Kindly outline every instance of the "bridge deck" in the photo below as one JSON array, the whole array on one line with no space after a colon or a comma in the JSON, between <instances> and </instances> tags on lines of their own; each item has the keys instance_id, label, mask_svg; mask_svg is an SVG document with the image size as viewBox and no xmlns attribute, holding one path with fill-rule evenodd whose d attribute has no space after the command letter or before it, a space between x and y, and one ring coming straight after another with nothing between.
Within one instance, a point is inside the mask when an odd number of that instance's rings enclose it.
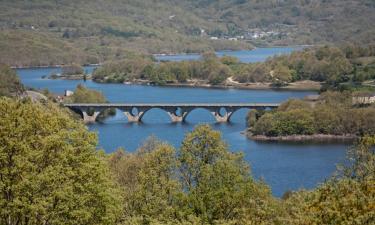
<instances>
[{"instance_id":1,"label":"bridge deck","mask_svg":"<svg viewBox=\"0 0 375 225\"><path fill-rule=\"evenodd\" d=\"M112 108L121 107L277 107L281 105L277 103L214 103L160 103L99 103L71 103L69 104L62 104L66 107L114 107Z\"/></svg>"}]
</instances>

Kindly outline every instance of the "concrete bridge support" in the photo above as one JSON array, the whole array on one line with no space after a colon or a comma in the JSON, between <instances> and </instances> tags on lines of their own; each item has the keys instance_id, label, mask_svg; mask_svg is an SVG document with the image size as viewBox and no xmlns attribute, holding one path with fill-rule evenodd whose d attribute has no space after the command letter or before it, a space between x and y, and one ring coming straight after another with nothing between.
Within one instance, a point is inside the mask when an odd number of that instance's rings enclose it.
<instances>
[{"instance_id":1,"label":"concrete bridge support","mask_svg":"<svg viewBox=\"0 0 375 225\"><path fill-rule=\"evenodd\" d=\"M124 113L128 120L128 122L141 122L141 118L143 117L144 112L139 112L136 114L134 114L130 111L125 111Z\"/></svg>"},{"instance_id":2,"label":"concrete bridge support","mask_svg":"<svg viewBox=\"0 0 375 225\"><path fill-rule=\"evenodd\" d=\"M101 112L99 111L94 111L94 113L90 116L87 111L83 110L80 112L82 112L83 120L85 123L92 123L96 122L97 117L98 117Z\"/></svg>"},{"instance_id":3,"label":"concrete bridge support","mask_svg":"<svg viewBox=\"0 0 375 225\"><path fill-rule=\"evenodd\" d=\"M219 109L211 110L211 114L215 117L216 121L220 123L225 122L230 122L230 118L231 116L234 112L234 110L227 108L224 107L225 111L226 112L222 115L220 112L220 107Z\"/></svg>"},{"instance_id":4,"label":"concrete bridge support","mask_svg":"<svg viewBox=\"0 0 375 225\"><path fill-rule=\"evenodd\" d=\"M168 108L164 109L168 114L170 117L172 122L184 122L187 116L191 110L183 108L180 108L180 112L179 114L177 113L178 109L179 108L166 109Z\"/></svg>"},{"instance_id":5,"label":"concrete bridge support","mask_svg":"<svg viewBox=\"0 0 375 225\"><path fill-rule=\"evenodd\" d=\"M178 115L174 112L167 112L170 117L172 122L183 122L183 117Z\"/></svg>"}]
</instances>

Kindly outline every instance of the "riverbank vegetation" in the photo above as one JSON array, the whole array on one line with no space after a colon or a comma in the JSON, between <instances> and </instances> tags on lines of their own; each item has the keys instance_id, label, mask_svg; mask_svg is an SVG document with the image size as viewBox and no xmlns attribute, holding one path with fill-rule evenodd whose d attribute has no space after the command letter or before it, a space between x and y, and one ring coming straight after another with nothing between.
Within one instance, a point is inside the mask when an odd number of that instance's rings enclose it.
<instances>
[{"instance_id":1,"label":"riverbank vegetation","mask_svg":"<svg viewBox=\"0 0 375 225\"><path fill-rule=\"evenodd\" d=\"M347 137L351 139L362 136L371 135L375 135L375 109L374 105L355 104L359 94L348 92L325 92L320 96L318 101L314 102L302 100L289 100L281 105L278 109L268 112L259 112L253 111L249 113L248 117L249 133L250 137L257 139L278 139L289 136L291 141L300 138L293 135L317 135L315 139L319 139L319 134L323 139L325 135L329 138L343 138Z\"/></svg>"},{"instance_id":2,"label":"riverbank vegetation","mask_svg":"<svg viewBox=\"0 0 375 225\"><path fill-rule=\"evenodd\" d=\"M167 62L156 62L152 58L138 57L133 57L120 61L106 63L95 71L93 75L93 80L99 82L130 82L151 83L160 85L173 84L186 84L202 86L207 85L213 85L230 86L246 88L247 87L252 88L251 84L257 84L262 87L267 88L276 88L288 86L290 88L304 82L306 90L310 87L319 87L323 84L322 91L330 89L343 91L344 90L373 90L375 87L371 82L375 80L375 45L368 45L364 46L347 44L340 47L328 46L306 48L300 51L296 51L288 55L277 56L269 58L265 62L253 63L243 63L234 57L226 56L219 58L212 52L207 52L203 54L199 60L193 61Z\"/></svg>"},{"instance_id":3,"label":"riverbank vegetation","mask_svg":"<svg viewBox=\"0 0 375 225\"><path fill-rule=\"evenodd\" d=\"M178 150L167 144L151 138L133 154L120 149L110 155L96 150L97 138L82 123L69 118L67 112L49 103L35 103L4 98L0 99L0 113L3 117L0 121L0 188L0 224L7 224L117 224L332 224L372 224L375 220L373 205L375 199L374 186L375 158L373 147L375 143L375 137L364 137L350 152L349 157L351 161L332 178L312 190L289 192L281 199L273 197L267 184L252 177L248 164L244 161L242 153L231 153L218 132L213 130L207 125L200 125L187 135Z\"/></svg>"},{"instance_id":4,"label":"riverbank vegetation","mask_svg":"<svg viewBox=\"0 0 375 225\"><path fill-rule=\"evenodd\" d=\"M260 82L268 81L272 80L274 86L280 86L285 85L291 82L303 80L310 80L320 82L324 82L323 90L331 89L342 90L346 90L361 85L365 80L375 80L375 45L359 45L347 44L339 47L328 46L309 48L300 51L296 51L288 55L276 56L265 61L267 62L249 65L249 73L238 73L238 79L243 82L255 81Z\"/></svg>"},{"instance_id":5,"label":"riverbank vegetation","mask_svg":"<svg viewBox=\"0 0 375 225\"><path fill-rule=\"evenodd\" d=\"M101 67L95 70L92 77L94 81L101 82L123 82L127 81L134 82L134 81L149 82L154 84L161 85L176 83L198 82L201 84L222 84L226 79L232 75L232 71L229 66L233 63L239 63L236 58L229 57L219 58L212 52L207 52L202 55L201 60L197 61L167 62L162 62L158 63L148 58L136 58L105 64Z\"/></svg>"}]
</instances>

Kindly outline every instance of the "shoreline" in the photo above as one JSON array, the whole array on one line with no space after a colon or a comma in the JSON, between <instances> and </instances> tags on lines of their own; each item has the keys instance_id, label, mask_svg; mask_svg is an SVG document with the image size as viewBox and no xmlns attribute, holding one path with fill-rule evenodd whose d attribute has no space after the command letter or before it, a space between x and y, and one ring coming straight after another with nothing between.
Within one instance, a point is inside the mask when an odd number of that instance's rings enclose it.
<instances>
[{"instance_id":1,"label":"shoreline","mask_svg":"<svg viewBox=\"0 0 375 225\"><path fill-rule=\"evenodd\" d=\"M184 83L171 83L173 84L158 85L156 86L178 87L204 88L219 89L229 89L250 90L283 90L304 91L319 91L321 87L321 84L317 85L310 85L302 86L305 84L296 83L292 83L287 86L279 87L275 87L271 86L271 83L249 83L233 84L227 85L223 84L219 85L204 84Z\"/></svg>"},{"instance_id":2,"label":"shoreline","mask_svg":"<svg viewBox=\"0 0 375 225\"><path fill-rule=\"evenodd\" d=\"M319 91L321 87L321 83L312 83L309 81L305 81L292 83L287 86L279 87L275 87L271 86L271 83L251 83L229 84L213 85L205 83L206 84L188 83L169 83L161 85L154 84L150 84L150 81L135 81L131 82L126 82L122 84L127 85L143 85L163 87L177 87L196 88L219 89L228 89L251 90L282 90L289 91L287 90L296 91ZM92 82L105 84L105 82L98 82L93 80Z\"/></svg>"},{"instance_id":3,"label":"shoreline","mask_svg":"<svg viewBox=\"0 0 375 225\"><path fill-rule=\"evenodd\" d=\"M15 69L31 69L48 68L60 68L64 66L66 66L66 64L57 64L55 65L36 66L10 66L10 68ZM99 66L102 64L98 63L100 64L88 64L82 65L80 66L86 67L90 67Z\"/></svg>"},{"instance_id":4,"label":"shoreline","mask_svg":"<svg viewBox=\"0 0 375 225\"><path fill-rule=\"evenodd\" d=\"M286 45L286 46L281 45L278 45L274 46L258 46L260 47L255 46L251 49L233 50L218 50L214 52L222 52L241 51L251 51L264 48L294 48L303 47L301 48L312 47L316 45L294 45L290 46ZM199 55L203 53L201 52L190 53L186 53L182 52L184 53L154 53L151 55L156 56L173 56L182 55L186 56L193 55Z\"/></svg>"},{"instance_id":5,"label":"shoreline","mask_svg":"<svg viewBox=\"0 0 375 225\"><path fill-rule=\"evenodd\" d=\"M90 80L95 83L102 84L112 84L135 85L153 86L160 87L176 87L195 88L218 89L227 89L250 90L270 90L283 91L281 90L288 91L319 91L321 87L321 83L315 83L317 82L312 83L309 81L303 81L299 82L291 83L287 86L279 87L275 87L271 86L271 83L247 83L229 84L225 84L215 85L204 83L206 84L188 83L169 83L161 85L156 84L152 84L152 82L147 80L141 80L129 82L119 83L110 83L98 81L93 80L91 75L87 75L87 80ZM70 77L68 76L62 76L54 78L48 77L42 79L59 80L82 80L84 75L75 75Z\"/></svg>"},{"instance_id":6,"label":"shoreline","mask_svg":"<svg viewBox=\"0 0 375 225\"><path fill-rule=\"evenodd\" d=\"M353 142L359 138L357 135L338 135L324 134L302 135L297 135L281 136L271 137L263 135L251 135L253 134L246 132L248 131L243 131L246 136L246 137L254 141L273 142L271 141L290 142L297 142L295 143L302 142L310 141L313 142L328 142L332 141L349 142Z\"/></svg>"}]
</instances>

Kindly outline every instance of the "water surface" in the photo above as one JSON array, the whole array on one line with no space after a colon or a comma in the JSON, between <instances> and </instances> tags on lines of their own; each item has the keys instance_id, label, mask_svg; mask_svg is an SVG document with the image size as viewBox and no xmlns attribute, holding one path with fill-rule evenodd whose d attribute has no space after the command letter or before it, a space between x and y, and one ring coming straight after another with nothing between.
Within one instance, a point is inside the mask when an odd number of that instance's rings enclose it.
<instances>
[{"instance_id":1,"label":"water surface","mask_svg":"<svg viewBox=\"0 0 375 225\"><path fill-rule=\"evenodd\" d=\"M254 62L258 62L263 61L270 57L277 55L287 54L291 52L296 50L300 50L304 48L303 46L297 46L293 47L285 47L263 48L257 48L253 50L231 51L219 51L215 53L220 57L225 56L232 56L237 57L240 61L245 63ZM182 54L178 55L159 55L155 56L156 59L166 61L172 61L193 60L197 60L200 58L200 54Z\"/></svg>"},{"instance_id":2,"label":"water surface","mask_svg":"<svg viewBox=\"0 0 375 225\"><path fill-rule=\"evenodd\" d=\"M208 123L216 130L221 131L224 139L232 151L244 151L246 160L251 164L252 171L255 177L262 178L270 185L275 196L281 196L286 190L296 190L302 188L312 188L330 176L335 169L335 164L342 161L345 155L345 151L348 145L344 144L315 144L311 143L301 144L271 142L267 143L248 140L241 132L246 129L245 120L247 110L240 110L233 115L231 123L216 123L212 115L203 109L197 109L190 113L186 123L171 123L168 115L161 110L156 109L146 112L143 123L128 123L124 115L119 110L115 117L109 118L103 122L89 125L89 129L99 133L99 147L110 153L121 147L129 151L133 151L138 148L147 137L154 135L178 148L186 133L192 130L197 124ZM47 88L54 93L63 93L65 89L74 90L77 85L81 83L88 87L103 92L110 102L127 103L276 103L284 101L290 98L301 98L315 92L307 91L244 90L232 89L218 89L163 87L117 84L100 84L90 81L50 80L40 78L55 72L60 72L60 68L42 68L38 69L17 69L23 83L27 86L39 89ZM243 61L248 60L262 61L268 55L291 52L294 48L260 49L253 51L224 52L225 54L237 56ZM86 67L87 72L91 72L95 67Z\"/></svg>"}]
</instances>

